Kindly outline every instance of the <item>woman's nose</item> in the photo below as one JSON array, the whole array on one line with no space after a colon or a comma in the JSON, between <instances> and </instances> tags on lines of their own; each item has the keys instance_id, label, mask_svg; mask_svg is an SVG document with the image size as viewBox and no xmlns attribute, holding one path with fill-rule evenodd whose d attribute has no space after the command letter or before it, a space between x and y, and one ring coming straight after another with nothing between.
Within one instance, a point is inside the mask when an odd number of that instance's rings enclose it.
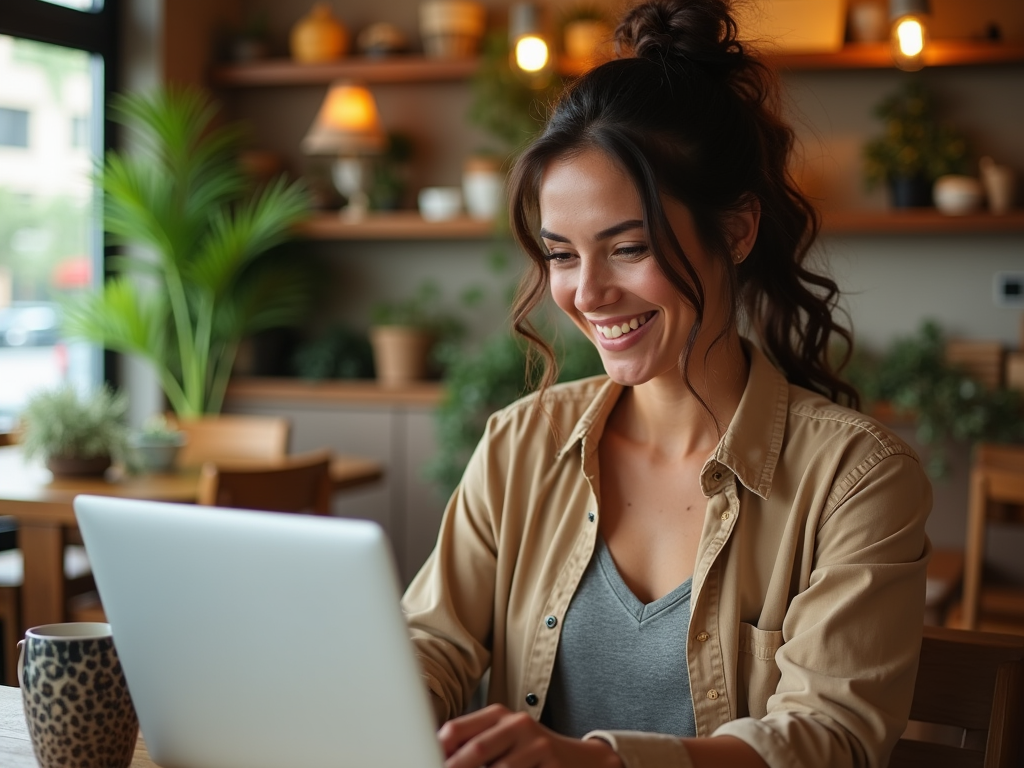
<instances>
[{"instance_id":1,"label":"woman's nose","mask_svg":"<svg viewBox=\"0 0 1024 768\"><path fill-rule=\"evenodd\" d=\"M589 312L594 311L614 301L615 289L610 277L609 269L599 260L581 258L581 265L578 273L579 279L576 287L575 300L575 307L582 312Z\"/></svg>"}]
</instances>

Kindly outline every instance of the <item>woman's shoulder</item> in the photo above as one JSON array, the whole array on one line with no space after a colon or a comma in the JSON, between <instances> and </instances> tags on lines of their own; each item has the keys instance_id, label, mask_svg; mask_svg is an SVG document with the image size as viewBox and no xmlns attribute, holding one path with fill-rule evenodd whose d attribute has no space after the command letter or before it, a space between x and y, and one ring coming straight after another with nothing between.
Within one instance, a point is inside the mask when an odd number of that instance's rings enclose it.
<instances>
[{"instance_id":1,"label":"woman's shoulder","mask_svg":"<svg viewBox=\"0 0 1024 768\"><path fill-rule=\"evenodd\" d=\"M914 449L889 427L871 416L851 408L837 404L821 394L796 385L789 384L789 432L804 439L814 436L821 442L841 442L859 446L864 450L883 455L906 455L919 461Z\"/></svg>"},{"instance_id":2,"label":"woman's shoulder","mask_svg":"<svg viewBox=\"0 0 1024 768\"><path fill-rule=\"evenodd\" d=\"M491 427L522 427L539 423L554 427L559 431L570 430L597 404L610 394L611 388L615 386L606 375L602 374L578 380L556 384L541 392L529 393L495 412L490 418Z\"/></svg>"}]
</instances>

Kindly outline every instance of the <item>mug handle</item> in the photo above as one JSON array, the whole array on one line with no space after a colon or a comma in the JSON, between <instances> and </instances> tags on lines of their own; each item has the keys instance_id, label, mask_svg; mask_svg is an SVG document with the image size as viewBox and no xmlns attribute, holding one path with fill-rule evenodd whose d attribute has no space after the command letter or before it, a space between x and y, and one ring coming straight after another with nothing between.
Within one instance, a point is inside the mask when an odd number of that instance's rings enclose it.
<instances>
[{"instance_id":1,"label":"mug handle","mask_svg":"<svg viewBox=\"0 0 1024 768\"><path fill-rule=\"evenodd\" d=\"M19 653L17 665L17 675L19 687L24 687L24 659L25 645L26 641L23 639L18 642Z\"/></svg>"}]
</instances>

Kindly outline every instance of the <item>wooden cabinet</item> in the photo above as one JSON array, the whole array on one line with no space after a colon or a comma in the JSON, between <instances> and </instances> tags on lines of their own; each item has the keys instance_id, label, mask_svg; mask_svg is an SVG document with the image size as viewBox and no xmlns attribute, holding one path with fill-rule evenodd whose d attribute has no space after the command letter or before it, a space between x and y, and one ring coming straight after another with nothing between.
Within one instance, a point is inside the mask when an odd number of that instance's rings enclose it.
<instances>
[{"instance_id":1,"label":"wooden cabinet","mask_svg":"<svg viewBox=\"0 0 1024 768\"><path fill-rule=\"evenodd\" d=\"M340 516L372 520L380 524L391 539L402 583L407 584L432 550L445 502L423 475L424 465L435 455L434 408L442 393L438 384L426 384L399 390L382 390L371 382L333 382L305 383L282 380L250 379L233 382L229 392L225 412L285 416L291 424L290 451L299 452L323 447L376 460L384 466L383 480L368 486L336 493L332 512Z\"/></svg>"}]
</instances>

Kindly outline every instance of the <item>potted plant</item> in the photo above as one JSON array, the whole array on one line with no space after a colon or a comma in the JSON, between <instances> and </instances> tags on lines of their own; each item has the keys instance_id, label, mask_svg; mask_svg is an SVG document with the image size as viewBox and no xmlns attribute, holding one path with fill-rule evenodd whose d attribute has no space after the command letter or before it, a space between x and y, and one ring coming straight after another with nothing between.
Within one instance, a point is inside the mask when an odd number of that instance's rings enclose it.
<instances>
[{"instance_id":1,"label":"potted plant","mask_svg":"<svg viewBox=\"0 0 1024 768\"><path fill-rule=\"evenodd\" d=\"M38 391L30 397L20 416L20 441L23 454L27 459L40 457L55 476L102 475L113 462L128 464L130 456L129 431L125 423L128 402L124 393L116 394L105 386L85 395L81 394L68 382L56 388Z\"/></svg>"},{"instance_id":2,"label":"potted plant","mask_svg":"<svg viewBox=\"0 0 1024 768\"><path fill-rule=\"evenodd\" d=\"M377 380L384 386L400 386L413 381L429 378L434 372L434 363L444 357L444 346L456 344L464 334L464 326L456 316L441 309L441 293L436 283L428 280L422 283L414 294L404 299L378 302L371 310L371 326L369 332ZM463 297L464 303L471 304L474 300L471 294Z\"/></svg>"},{"instance_id":3,"label":"potted plant","mask_svg":"<svg viewBox=\"0 0 1024 768\"><path fill-rule=\"evenodd\" d=\"M889 185L893 207L926 207L932 204L931 188L935 180L943 175L963 173L968 156L968 145L962 134L938 118L934 96L919 81L914 80L882 101L875 109L875 114L884 124L884 134L869 141L864 145L865 178L870 188L884 182Z\"/></svg>"},{"instance_id":4,"label":"potted plant","mask_svg":"<svg viewBox=\"0 0 1024 768\"><path fill-rule=\"evenodd\" d=\"M170 88L147 95L122 96L114 101L115 117L138 133L144 151L132 154L111 151L106 158L102 176L105 227L116 243L133 248L108 262L115 272L101 291L74 296L64 307L65 334L84 338L112 350L142 357L152 364L172 410L186 419L219 412L240 340L249 333L299 322L309 309L312 287L301 265L262 254L287 239L293 226L306 216L310 207L305 189L280 177L254 190L240 170L236 152L241 134L235 126L214 126L215 109L199 90Z\"/></svg>"},{"instance_id":5,"label":"potted plant","mask_svg":"<svg viewBox=\"0 0 1024 768\"><path fill-rule=\"evenodd\" d=\"M168 472L174 467L178 453L187 441L185 433L171 426L163 415L157 414L146 420L141 429L130 433L129 440L135 458L142 470L153 472Z\"/></svg>"},{"instance_id":6,"label":"potted plant","mask_svg":"<svg viewBox=\"0 0 1024 768\"><path fill-rule=\"evenodd\" d=\"M861 352L854 356L844 374L860 391L866 407L875 408L881 403L891 407L896 414L913 418L916 424L916 437L928 450L928 471L935 478L943 477L946 471L946 443L951 440L974 442L1024 442L1024 399L1018 391L1010 389L988 389L958 367L946 362L946 340L939 326L927 320L914 336L896 339L882 355L874 356Z\"/></svg>"},{"instance_id":7,"label":"potted plant","mask_svg":"<svg viewBox=\"0 0 1024 768\"><path fill-rule=\"evenodd\" d=\"M599 6L589 3L581 3L567 10L561 22L563 49L571 71L584 71L610 58L613 52L613 29L604 12Z\"/></svg>"}]
</instances>

